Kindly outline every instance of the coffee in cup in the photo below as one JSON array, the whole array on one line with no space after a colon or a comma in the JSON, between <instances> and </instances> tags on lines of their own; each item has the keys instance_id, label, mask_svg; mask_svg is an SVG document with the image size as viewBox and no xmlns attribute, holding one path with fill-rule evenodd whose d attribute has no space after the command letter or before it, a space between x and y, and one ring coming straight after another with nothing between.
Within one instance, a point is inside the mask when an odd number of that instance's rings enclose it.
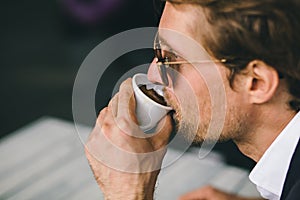
<instances>
[{"instance_id":1,"label":"coffee in cup","mask_svg":"<svg viewBox=\"0 0 300 200\"><path fill-rule=\"evenodd\" d=\"M167 106L167 104L163 96L159 95L154 89L147 89L147 86L146 85L142 85L138 87L142 90L142 92L145 94L150 98L156 102L162 105Z\"/></svg>"}]
</instances>

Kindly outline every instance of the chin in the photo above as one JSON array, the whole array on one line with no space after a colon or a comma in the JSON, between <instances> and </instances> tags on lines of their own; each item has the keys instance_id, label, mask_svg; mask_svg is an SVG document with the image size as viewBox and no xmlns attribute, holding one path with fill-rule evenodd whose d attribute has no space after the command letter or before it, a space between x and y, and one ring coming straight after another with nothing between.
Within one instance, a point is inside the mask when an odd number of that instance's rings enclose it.
<instances>
[{"instance_id":1,"label":"chin","mask_svg":"<svg viewBox=\"0 0 300 200\"><path fill-rule=\"evenodd\" d=\"M225 137L222 133L220 134L208 134L208 129L205 127L198 127L198 129L196 132L195 130L195 125L180 123L176 126L178 126L178 132L189 142L190 142L195 145L201 145L204 141L209 144L209 143L224 142L230 140L228 139L232 139L229 137ZM193 127L194 127L194 128L190 128Z\"/></svg>"}]
</instances>

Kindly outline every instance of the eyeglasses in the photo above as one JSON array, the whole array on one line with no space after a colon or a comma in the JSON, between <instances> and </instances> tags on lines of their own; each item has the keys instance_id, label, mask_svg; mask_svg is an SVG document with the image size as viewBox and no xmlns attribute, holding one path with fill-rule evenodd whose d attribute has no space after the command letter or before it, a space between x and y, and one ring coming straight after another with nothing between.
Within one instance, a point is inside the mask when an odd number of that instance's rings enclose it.
<instances>
[{"instance_id":1,"label":"eyeglasses","mask_svg":"<svg viewBox=\"0 0 300 200\"><path fill-rule=\"evenodd\" d=\"M178 60L178 57L176 53L174 53L170 47L161 40L158 33L157 33L154 40L154 52L156 60L156 64L158 68L163 85L168 86L169 82L167 70L171 65L190 64L194 64L198 63L198 64L214 62L225 63L227 59L213 60L198 60L192 61L182 60ZM164 48L167 50L162 50L163 45L169 48Z\"/></svg>"}]
</instances>

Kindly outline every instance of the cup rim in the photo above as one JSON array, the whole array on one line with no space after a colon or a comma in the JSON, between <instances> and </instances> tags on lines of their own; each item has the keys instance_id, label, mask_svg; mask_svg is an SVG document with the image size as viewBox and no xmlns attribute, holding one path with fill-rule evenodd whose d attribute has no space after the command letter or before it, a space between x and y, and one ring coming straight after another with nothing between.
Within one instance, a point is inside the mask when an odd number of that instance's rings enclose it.
<instances>
[{"instance_id":1,"label":"cup rim","mask_svg":"<svg viewBox=\"0 0 300 200\"><path fill-rule=\"evenodd\" d=\"M165 106L161 104L160 104L152 99L148 96L142 91L141 90L138 85L137 83L136 85L136 79L137 77L141 77L145 78L148 82L149 83L154 84L148 80L147 75L147 74L142 73L138 73L134 75L132 79L132 83L133 85L134 91L136 91L144 97L154 103L154 105L155 105L164 109L169 110L173 110L173 108L169 106Z\"/></svg>"}]
</instances>

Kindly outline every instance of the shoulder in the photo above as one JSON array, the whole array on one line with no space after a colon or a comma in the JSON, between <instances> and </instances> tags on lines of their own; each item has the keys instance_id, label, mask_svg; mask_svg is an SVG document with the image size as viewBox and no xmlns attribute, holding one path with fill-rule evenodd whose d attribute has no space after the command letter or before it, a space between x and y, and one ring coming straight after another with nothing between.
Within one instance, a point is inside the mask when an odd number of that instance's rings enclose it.
<instances>
[{"instance_id":1,"label":"shoulder","mask_svg":"<svg viewBox=\"0 0 300 200\"><path fill-rule=\"evenodd\" d=\"M299 172L300 166L300 143L298 140L298 144L292 158L289 168L284 185L283 191L281 199L294 200L299 200L300 194L300 170Z\"/></svg>"},{"instance_id":2,"label":"shoulder","mask_svg":"<svg viewBox=\"0 0 300 200\"><path fill-rule=\"evenodd\" d=\"M293 186L287 195L286 200L299 200L300 194L300 180L298 181L297 182L294 186L293 184Z\"/></svg>"}]
</instances>

